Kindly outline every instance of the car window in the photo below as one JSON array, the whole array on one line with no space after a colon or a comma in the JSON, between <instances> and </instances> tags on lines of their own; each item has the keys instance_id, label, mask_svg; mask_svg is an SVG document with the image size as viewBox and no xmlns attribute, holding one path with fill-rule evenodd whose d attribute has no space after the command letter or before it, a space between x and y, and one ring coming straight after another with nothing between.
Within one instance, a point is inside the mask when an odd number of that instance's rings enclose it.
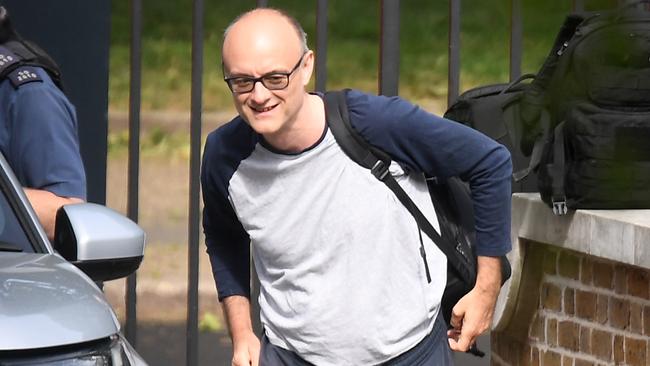
<instances>
[{"instance_id":1,"label":"car window","mask_svg":"<svg viewBox=\"0 0 650 366\"><path fill-rule=\"evenodd\" d=\"M6 251L23 252L35 252L34 248L27 236L14 210L9 203L7 199L6 195L3 191L0 195L0 252Z\"/></svg>"}]
</instances>

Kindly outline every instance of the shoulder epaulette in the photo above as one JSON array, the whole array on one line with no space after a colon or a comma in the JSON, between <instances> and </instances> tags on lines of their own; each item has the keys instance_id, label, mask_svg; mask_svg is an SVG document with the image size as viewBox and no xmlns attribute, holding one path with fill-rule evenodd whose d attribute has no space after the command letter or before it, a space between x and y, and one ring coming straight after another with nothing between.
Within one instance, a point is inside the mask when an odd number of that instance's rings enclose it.
<instances>
[{"instance_id":1,"label":"shoulder epaulette","mask_svg":"<svg viewBox=\"0 0 650 366\"><path fill-rule=\"evenodd\" d=\"M22 66L17 68L8 74L8 78L13 86L17 88L24 84L32 82L42 82L43 80L38 74L36 68L31 66Z\"/></svg>"},{"instance_id":2,"label":"shoulder epaulette","mask_svg":"<svg viewBox=\"0 0 650 366\"><path fill-rule=\"evenodd\" d=\"M63 90L59 68L56 64L44 51L28 41L22 40L10 40L0 44L0 82L9 78L15 89L24 84L32 82L42 82L43 80L35 68L40 68L47 72L54 83L62 90Z\"/></svg>"},{"instance_id":3,"label":"shoulder epaulette","mask_svg":"<svg viewBox=\"0 0 650 366\"><path fill-rule=\"evenodd\" d=\"M0 45L0 75L4 74L8 70L13 66L21 61L21 58L19 57L13 52L5 46Z\"/></svg>"}]
</instances>

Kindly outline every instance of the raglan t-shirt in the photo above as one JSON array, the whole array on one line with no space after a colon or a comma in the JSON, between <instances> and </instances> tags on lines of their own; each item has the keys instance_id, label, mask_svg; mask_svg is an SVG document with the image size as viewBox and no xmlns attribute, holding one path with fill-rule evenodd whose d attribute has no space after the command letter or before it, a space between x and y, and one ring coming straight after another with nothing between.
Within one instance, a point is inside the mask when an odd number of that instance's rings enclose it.
<instances>
[{"instance_id":1,"label":"raglan t-shirt","mask_svg":"<svg viewBox=\"0 0 650 366\"><path fill-rule=\"evenodd\" d=\"M249 263L250 247L261 285L259 298L263 327L272 344L295 352L309 362L319 365L353 365L382 363L412 348L430 332L437 315L446 280L446 258L425 234L420 235L416 222L390 190L367 170L349 159L341 149L327 127L314 145L300 153L288 154L274 150L238 116L209 135L205 149L201 177L205 205L203 219L206 242L220 299L233 295L249 296ZM389 154L394 160L390 172L437 229L438 224L423 174L441 179L457 175L470 182L474 203L479 255L498 256L509 250L511 164L508 150L483 135L460 124L437 117L397 97L388 98L350 91L347 98L352 126L369 142ZM420 253L420 239L425 247L426 260ZM431 270L431 281L427 281L426 266Z\"/></svg>"}]
</instances>

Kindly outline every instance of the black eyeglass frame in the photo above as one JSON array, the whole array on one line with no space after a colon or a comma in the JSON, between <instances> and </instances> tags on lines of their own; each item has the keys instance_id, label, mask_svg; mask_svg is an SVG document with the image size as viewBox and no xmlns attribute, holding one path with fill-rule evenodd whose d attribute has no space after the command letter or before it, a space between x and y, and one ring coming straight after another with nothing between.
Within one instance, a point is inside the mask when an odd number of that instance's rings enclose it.
<instances>
[{"instance_id":1,"label":"black eyeglass frame","mask_svg":"<svg viewBox=\"0 0 650 366\"><path fill-rule=\"evenodd\" d=\"M261 82L263 86L269 90L282 90L287 88L289 84L290 80L290 76L298 69L308 51L305 51L300 58L294 67L288 72L274 72L268 73L256 78L245 76L224 77L224 80L228 86L232 93L240 94L244 94L253 91L257 82ZM238 79L247 81L252 83L250 89L245 91L235 91L232 84L234 80L238 80ZM279 76L284 77L286 81L282 87L278 87L270 86L265 83L265 78L273 77L277 77ZM222 71L225 75L224 64L222 62Z\"/></svg>"}]
</instances>

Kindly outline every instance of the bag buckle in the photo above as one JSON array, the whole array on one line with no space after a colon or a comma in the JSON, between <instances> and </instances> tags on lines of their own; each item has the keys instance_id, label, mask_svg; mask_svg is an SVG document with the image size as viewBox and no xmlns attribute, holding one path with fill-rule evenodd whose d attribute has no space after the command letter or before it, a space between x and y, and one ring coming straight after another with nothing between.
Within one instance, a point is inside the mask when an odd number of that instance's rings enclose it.
<instances>
[{"instance_id":1,"label":"bag buckle","mask_svg":"<svg viewBox=\"0 0 650 366\"><path fill-rule=\"evenodd\" d=\"M463 242L462 244L460 240L458 240L457 239L455 248L458 253L463 257L465 261L469 263L471 261L468 255L464 249Z\"/></svg>"},{"instance_id":2,"label":"bag buckle","mask_svg":"<svg viewBox=\"0 0 650 366\"><path fill-rule=\"evenodd\" d=\"M552 198L552 201L553 213L557 216L567 215L568 209L565 196L560 197L562 198Z\"/></svg>"},{"instance_id":3,"label":"bag buckle","mask_svg":"<svg viewBox=\"0 0 650 366\"><path fill-rule=\"evenodd\" d=\"M371 169L371 173L380 181L384 181L389 172L389 166L382 161L383 160L378 160L375 164Z\"/></svg>"}]
</instances>

